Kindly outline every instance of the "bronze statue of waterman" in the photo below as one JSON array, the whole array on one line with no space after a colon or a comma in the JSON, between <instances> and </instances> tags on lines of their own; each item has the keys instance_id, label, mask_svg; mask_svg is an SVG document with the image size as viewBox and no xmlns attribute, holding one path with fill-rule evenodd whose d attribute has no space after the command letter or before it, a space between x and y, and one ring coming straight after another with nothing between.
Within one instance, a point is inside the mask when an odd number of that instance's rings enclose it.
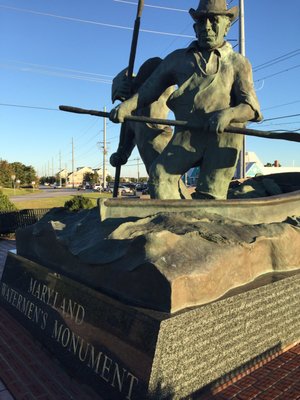
<instances>
[{"instance_id":1,"label":"bronze statue of waterman","mask_svg":"<svg viewBox=\"0 0 300 400\"><path fill-rule=\"evenodd\" d=\"M146 81L133 96L111 111L110 118L115 122L123 122L125 116L133 113L138 109L145 107L156 101L167 88L174 84L178 87L167 100L167 104L178 120L187 120L192 126L197 125L199 129L190 129L183 127L176 127L173 137L161 154L154 160L149 171L149 185L151 197L161 199L180 199L179 182L181 176L194 166L200 166L200 173L194 198L226 199L229 184L234 174L238 158L242 145L243 136L223 132L229 126L244 127L247 121L258 121L262 119L258 101L254 90L251 65L245 57L233 51L232 47L224 38L228 32L232 22L238 17L238 7L227 9L226 0L201 0L197 10L190 9L189 13L195 22L194 29L197 40L192 42L187 48L174 51L165 58Z\"/></svg>"}]
</instances>

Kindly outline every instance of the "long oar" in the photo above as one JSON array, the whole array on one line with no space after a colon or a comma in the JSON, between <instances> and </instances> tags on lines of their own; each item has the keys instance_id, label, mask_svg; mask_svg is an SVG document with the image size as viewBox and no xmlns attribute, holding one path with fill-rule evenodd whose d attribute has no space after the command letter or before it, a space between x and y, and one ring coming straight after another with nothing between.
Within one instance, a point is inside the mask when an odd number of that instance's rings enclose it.
<instances>
[{"instance_id":1,"label":"long oar","mask_svg":"<svg viewBox=\"0 0 300 400\"><path fill-rule=\"evenodd\" d=\"M140 26L140 21L142 12L144 5L144 0L139 0L137 9L137 13L135 21L131 45L130 56L129 55L128 76L127 78L130 84L132 80L133 71L136 53L138 38ZM113 193L113 197L118 197L118 190L120 179L121 165L117 165L115 172L115 176ZM126 139L126 125L124 122L121 127L120 134L120 138L119 142L122 144Z\"/></svg>"},{"instance_id":2,"label":"long oar","mask_svg":"<svg viewBox=\"0 0 300 400\"><path fill-rule=\"evenodd\" d=\"M292 131L278 132L256 130L252 129L229 126L229 127L225 129L225 132L237 134L241 134L258 137L272 139L278 139L296 142L300 142L300 134ZM140 116L128 115L130 116L125 117L125 121L130 121L143 123L158 124L174 126L183 127L189 129L197 129L202 128L198 125L191 124L187 121L173 120L163 119ZM62 105L58 107L60 110L74 113L94 115L95 116L109 118L110 114L109 112L106 112L94 110L90 110L69 106L64 106Z\"/></svg>"}]
</instances>

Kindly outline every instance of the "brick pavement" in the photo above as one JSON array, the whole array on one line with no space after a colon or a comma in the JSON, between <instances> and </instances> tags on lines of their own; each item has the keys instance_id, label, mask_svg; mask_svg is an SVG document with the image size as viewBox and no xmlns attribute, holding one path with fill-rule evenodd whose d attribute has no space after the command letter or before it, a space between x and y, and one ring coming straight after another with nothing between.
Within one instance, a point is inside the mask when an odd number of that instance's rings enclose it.
<instances>
[{"instance_id":1,"label":"brick pavement","mask_svg":"<svg viewBox=\"0 0 300 400\"><path fill-rule=\"evenodd\" d=\"M14 319L0 306L0 400L96 400L101 400L103 399L90 388L74 380L41 344L34 339L29 332ZM15 248L15 240L0 240L0 276L1 276L6 257L7 251Z\"/></svg>"},{"instance_id":2,"label":"brick pavement","mask_svg":"<svg viewBox=\"0 0 300 400\"><path fill-rule=\"evenodd\" d=\"M219 388L215 389L215 393L201 396L201 400L276 400L296 400L300 399L300 343L276 356L275 358L256 369L241 378L237 377L227 384L227 387L222 390Z\"/></svg>"},{"instance_id":3,"label":"brick pavement","mask_svg":"<svg viewBox=\"0 0 300 400\"><path fill-rule=\"evenodd\" d=\"M99 396L88 387L74 380L41 344L34 339L27 331L0 306L0 400L102 400ZM242 375L237 376L222 386L207 389L207 392L196 397L200 400L288 400L300 400L300 343L280 354L276 354L272 359L264 361L259 365L253 367ZM0 277L5 262L7 251L15 247L15 241L0 239Z\"/></svg>"},{"instance_id":4,"label":"brick pavement","mask_svg":"<svg viewBox=\"0 0 300 400\"><path fill-rule=\"evenodd\" d=\"M0 308L0 376L9 391L16 400L55 400L53 399L66 400L74 399L83 400L101 400L100 397L89 388L72 379L72 377L66 373L58 362L56 362L49 352L36 341L33 338L25 329L14 320L10 316L3 308ZM1 395L0 391L0 399L2 400Z\"/></svg>"}]
</instances>

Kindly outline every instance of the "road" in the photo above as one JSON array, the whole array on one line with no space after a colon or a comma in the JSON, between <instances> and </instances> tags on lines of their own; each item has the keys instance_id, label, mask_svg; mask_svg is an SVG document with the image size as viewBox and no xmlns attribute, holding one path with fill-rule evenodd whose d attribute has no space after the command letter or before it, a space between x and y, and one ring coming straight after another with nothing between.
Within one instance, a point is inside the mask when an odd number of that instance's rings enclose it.
<instances>
[{"instance_id":1,"label":"road","mask_svg":"<svg viewBox=\"0 0 300 400\"><path fill-rule=\"evenodd\" d=\"M45 187L40 187L40 191L34 193L34 191L25 195L22 195L10 196L10 200L14 202L16 202L33 199L38 199L49 198L74 195L91 192L89 193L95 193L91 190L78 191L77 189L69 188L56 189Z\"/></svg>"},{"instance_id":2,"label":"road","mask_svg":"<svg viewBox=\"0 0 300 400\"><path fill-rule=\"evenodd\" d=\"M78 189L69 188L65 188L57 189L46 187L41 186L39 191L38 192L34 192L22 195L10 196L10 200L16 203L21 201L33 199L35 200L38 199L51 198L64 196L79 195L85 193L98 193L90 189L82 190L78 191ZM138 195L141 195L141 192L138 192ZM126 193L125 196L126 198Z\"/></svg>"}]
</instances>

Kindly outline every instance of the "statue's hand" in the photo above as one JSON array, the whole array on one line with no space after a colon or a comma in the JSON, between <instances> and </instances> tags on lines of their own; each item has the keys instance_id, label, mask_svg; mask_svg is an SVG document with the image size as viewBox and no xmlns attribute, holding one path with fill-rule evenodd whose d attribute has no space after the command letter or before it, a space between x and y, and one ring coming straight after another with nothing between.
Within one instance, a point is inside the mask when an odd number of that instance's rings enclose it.
<instances>
[{"instance_id":1,"label":"statue's hand","mask_svg":"<svg viewBox=\"0 0 300 400\"><path fill-rule=\"evenodd\" d=\"M112 122L117 123L123 123L124 121L125 116L129 114L128 113L126 107L122 107L124 106L126 102L124 102L111 110L110 113L109 118Z\"/></svg>"},{"instance_id":2,"label":"statue's hand","mask_svg":"<svg viewBox=\"0 0 300 400\"><path fill-rule=\"evenodd\" d=\"M135 104L131 99L133 98L131 98L111 110L109 117L110 120L115 123L123 123L126 116L130 116L131 114L135 109Z\"/></svg>"},{"instance_id":3,"label":"statue's hand","mask_svg":"<svg viewBox=\"0 0 300 400\"><path fill-rule=\"evenodd\" d=\"M126 164L126 163L128 159L126 155L120 152L116 152L112 154L110 158L110 163L113 167L117 167Z\"/></svg>"},{"instance_id":4,"label":"statue's hand","mask_svg":"<svg viewBox=\"0 0 300 400\"><path fill-rule=\"evenodd\" d=\"M231 109L224 109L226 110L217 111L213 113L210 117L208 121L208 129L210 132L217 133L223 133L225 129L229 126L232 121L232 113Z\"/></svg>"}]
</instances>

